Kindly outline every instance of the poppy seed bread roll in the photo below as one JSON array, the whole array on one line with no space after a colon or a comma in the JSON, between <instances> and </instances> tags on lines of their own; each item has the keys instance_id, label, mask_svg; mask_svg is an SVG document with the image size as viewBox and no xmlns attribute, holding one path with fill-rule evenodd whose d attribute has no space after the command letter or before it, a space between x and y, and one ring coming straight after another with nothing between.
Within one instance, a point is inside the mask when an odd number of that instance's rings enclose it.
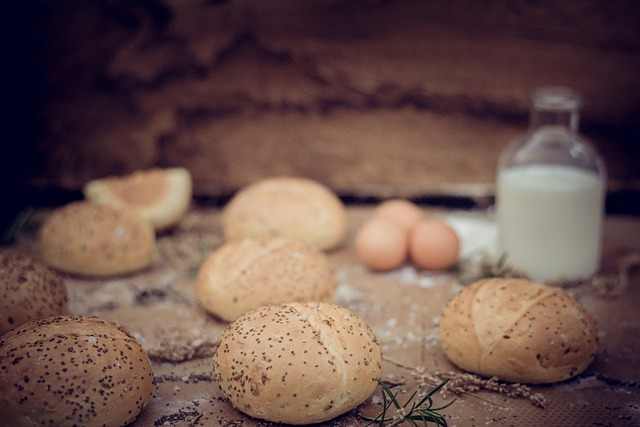
<instances>
[{"instance_id":1,"label":"poppy seed bread roll","mask_svg":"<svg viewBox=\"0 0 640 427\"><path fill-rule=\"evenodd\" d=\"M301 241L322 250L332 249L342 242L346 234L346 212L342 203L333 192L321 184L308 179L285 177L277 177L262 180L246 187L236 194L224 209L222 218L225 240L232 240L246 238L259 238L279 236Z\"/></svg>"},{"instance_id":2,"label":"poppy seed bread roll","mask_svg":"<svg viewBox=\"0 0 640 427\"><path fill-rule=\"evenodd\" d=\"M235 408L251 416L269 421L293 424L309 424L329 420L354 408L366 400L375 390L382 372L381 351L371 330L360 318L347 309L324 303L293 303L277 306L266 306L246 314L230 325L224 332L213 360L215 375L221 389Z\"/></svg>"},{"instance_id":3,"label":"poppy seed bread roll","mask_svg":"<svg viewBox=\"0 0 640 427\"><path fill-rule=\"evenodd\" d=\"M196 285L196 296L207 311L227 321L232 321L249 311L264 305L298 302L327 301L333 299L337 285L331 268L325 254L303 243L281 238L253 240L245 239L226 243L209 256L200 269Z\"/></svg>"},{"instance_id":4,"label":"poppy seed bread roll","mask_svg":"<svg viewBox=\"0 0 640 427\"><path fill-rule=\"evenodd\" d=\"M75 202L54 211L47 219L41 229L39 239L41 253L44 260L49 266L65 272L91 276L111 276L129 273L145 268L151 264L155 251L155 233L149 222L133 214L107 206L94 204L87 202Z\"/></svg>"},{"instance_id":5,"label":"poppy seed bread roll","mask_svg":"<svg viewBox=\"0 0 640 427\"><path fill-rule=\"evenodd\" d=\"M584 371L594 358L598 344L596 325L590 315L564 290L520 279L489 279L480 281L465 288L447 305L440 322L440 339L447 357L456 365L465 370L486 376L495 376L504 380L523 383L552 383L568 379Z\"/></svg>"},{"instance_id":6,"label":"poppy seed bread roll","mask_svg":"<svg viewBox=\"0 0 640 427\"><path fill-rule=\"evenodd\" d=\"M0 255L0 335L28 321L66 314L67 310L67 291L62 277L54 271L25 253L14 250L1 250Z\"/></svg>"},{"instance_id":7,"label":"poppy seed bread roll","mask_svg":"<svg viewBox=\"0 0 640 427\"><path fill-rule=\"evenodd\" d=\"M135 339L117 325L94 317L72 316L61 316L27 323L11 331L0 338L0 424L7 421L13 427L49 426L64 427L80 426L87 427L119 427L132 422L152 397L153 387L153 374L148 357Z\"/></svg>"}]
</instances>

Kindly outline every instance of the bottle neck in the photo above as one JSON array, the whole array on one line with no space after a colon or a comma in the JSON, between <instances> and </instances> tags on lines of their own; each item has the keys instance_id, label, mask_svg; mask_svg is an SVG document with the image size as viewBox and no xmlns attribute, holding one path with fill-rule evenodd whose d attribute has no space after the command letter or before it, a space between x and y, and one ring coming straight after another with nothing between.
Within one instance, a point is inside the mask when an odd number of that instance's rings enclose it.
<instances>
[{"instance_id":1,"label":"bottle neck","mask_svg":"<svg viewBox=\"0 0 640 427\"><path fill-rule=\"evenodd\" d=\"M548 110L544 109L538 109L534 108L531 112L530 117L530 130L536 130L542 127L552 126L565 128L567 130L572 134L577 133L579 122L579 115L577 109Z\"/></svg>"}]
</instances>

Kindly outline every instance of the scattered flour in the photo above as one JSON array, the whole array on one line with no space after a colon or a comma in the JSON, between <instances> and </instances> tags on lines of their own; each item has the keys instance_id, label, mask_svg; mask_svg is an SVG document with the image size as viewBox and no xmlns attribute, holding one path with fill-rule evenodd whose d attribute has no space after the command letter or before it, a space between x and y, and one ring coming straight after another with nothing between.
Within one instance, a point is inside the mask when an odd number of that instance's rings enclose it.
<instances>
[{"instance_id":1,"label":"scattered flour","mask_svg":"<svg viewBox=\"0 0 640 427\"><path fill-rule=\"evenodd\" d=\"M416 286L427 289L451 282L451 280L455 278L455 275L448 272L440 272L420 271L411 265L406 265L398 269L385 273L384 272L385 278L405 285Z\"/></svg>"}]
</instances>

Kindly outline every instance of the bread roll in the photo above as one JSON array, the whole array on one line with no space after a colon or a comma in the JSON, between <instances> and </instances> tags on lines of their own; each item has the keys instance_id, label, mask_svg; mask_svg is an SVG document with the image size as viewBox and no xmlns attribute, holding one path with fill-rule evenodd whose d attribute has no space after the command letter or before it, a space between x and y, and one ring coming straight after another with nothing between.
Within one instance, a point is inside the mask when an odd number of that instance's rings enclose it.
<instances>
[{"instance_id":1,"label":"bread roll","mask_svg":"<svg viewBox=\"0 0 640 427\"><path fill-rule=\"evenodd\" d=\"M38 319L65 314L67 307L67 294L65 285L61 277L55 272L25 253L13 250L2 250L0 254L0 335L28 321Z\"/></svg>"},{"instance_id":2,"label":"bread roll","mask_svg":"<svg viewBox=\"0 0 640 427\"><path fill-rule=\"evenodd\" d=\"M123 209L141 216L152 223L155 229L163 229L173 226L178 223L187 211L192 197L192 180L189 171L183 168L171 168L167 169L155 169L136 172L130 175L119 177L108 177L89 182L84 189L85 198L95 203L107 205L119 209Z\"/></svg>"},{"instance_id":3,"label":"bread roll","mask_svg":"<svg viewBox=\"0 0 640 427\"><path fill-rule=\"evenodd\" d=\"M326 301L333 299L336 287L336 283L326 255L302 243L281 238L259 240L245 239L226 243L209 257L200 269L196 285L196 294L201 304L211 313L227 321L235 320L246 312L264 305L277 304L289 302Z\"/></svg>"},{"instance_id":4,"label":"bread roll","mask_svg":"<svg viewBox=\"0 0 640 427\"><path fill-rule=\"evenodd\" d=\"M550 383L565 380L583 372L593 359L597 350L597 332L595 323L589 315L576 301L563 290L519 279L491 279L478 282L466 288L450 302L443 314L440 324L440 336L443 348L449 359L462 369L487 376L494 376L509 381L525 383Z\"/></svg>"},{"instance_id":5,"label":"bread roll","mask_svg":"<svg viewBox=\"0 0 640 427\"><path fill-rule=\"evenodd\" d=\"M278 235L307 243L321 250L331 249L339 245L345 237L346 229L346 212L340 200L329 189L318 183L307 179L297 178L279 177L264 180L251 185L240 191L225 208L223 214L223 224L225 239L230 240L251 237L266 237Z\"/></svg>"},{"instance_id":6,"label":"bread roll","mask_svg":"<svg viewBox=\"0 0 640 427\"><path fill-rule=\"evenodd\" d=\"M232 324L225 330L214 358L214 372L221 389L235 408L254 417L270 421L294 424L307 424L326 421L346 412L364 402L375 391L381 372L381 351L371 330L361 319L347 309L324 303L293 303L279 306L266 306L246 314Z\"/></svg>"},{"instance_id":7,"label":"bread roll","mask_svg":"<svg viewBox=\"0 0 640 427\"><path fill-rule=\"evenodd\" d=\"M153 375L149 360L139 344L122 329L111 323L91 317L55 317L44 320L29 322L3 336L0 341L0 420L9 421L12 427L52 426L61 427L81 426L86 427L119 427L132 422L150 399L153 391Z\"/></svg>"},{"instance_id":8,"label":"bread roll","mask_svg":"<svg viewBox=\"0 0 640 427\"><path fill-rule=\"evenodd\" d=\"M127 212L109 207L85 202L75 202L53 212L40 230L40 249L45 262L56 269L66 272L92 276L108 276L128 273L145 268L151 264L155 251L155 240L153 228L148 222Z\"/></svg>"}]
</instances>

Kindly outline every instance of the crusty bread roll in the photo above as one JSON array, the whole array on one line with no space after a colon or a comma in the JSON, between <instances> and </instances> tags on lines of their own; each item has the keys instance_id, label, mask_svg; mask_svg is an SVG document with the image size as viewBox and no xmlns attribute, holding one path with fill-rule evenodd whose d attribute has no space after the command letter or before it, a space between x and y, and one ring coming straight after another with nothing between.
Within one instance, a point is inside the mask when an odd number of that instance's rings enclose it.
<instances>
[{"instance_id":1,"label":"crusty bread roll","mask_svg":"<svg viewBox=\"0 0 640 427\"><path fill-rule=\"evenodd\" d=\"M183 168L170 168L168 169L155 169L136 172L130 175L119 177L107 177L89 182L84 189L85 198L95 203L106 205L138 214L150 222L157 230L171 227L178 223L187 211L192 197L192 180L189 171Z\"/></svg>"},{"instance_id":2,"label":"crusty bread roll","mask_svg":"<svg viewBox=\"0 0 640 427\"><path fill-rule=\"evenodd\" d=\"M487 376L494 376L509 381L527 383L550 383L565 380L583 372L593 359L597 350L597 332L595 323L586 311L570 296L563 290L520 279L489 279L470 285L454 298L446 308L440 322L440 336L443 348L449 359L462 369Z\"/></svg>"},{"instance_id":3,"label":"crusty bread roll","mask_svg":"<svg viewBox=\"0 0 640 427\"><path fill-rule=\"evenodd\" d=\"M92 317L73 317L67 316L29 322L0 337L0 420L9 421L12 427L52 426L61 427L81 426L86 427L118 427L132 422L152 396L153 386L153 374L148 358L139 344L122 329L111 323Z\"/></svg>"},{"instance_id":4,"label":"crusty bread roll","mask_svg":"<svg viewBox=\"0 0 640 427\"><path fill-rule=\"evenodd\" d=\"M55 272L25 253L14 250L1 250L0 255L0 335L28 321L65 314L67 310L67 294L65 285L61 277Z\"/></svg>"},{"instance_id":5,"label":"crusty bread roll","mask_svg":"<svg viewBox=\"0 0 640 427\"><path fill-rule=\"evenodd\" d=\"M358 316L346 309L328 303L293 303L277 306L266 306L246 314L233 323L225 330L214 358L214 372L222 390L234 407L254 417L270 421L294 424L309 424L328 420L348 411L365 401L374 391L381 373L381 351L371 330Z\"/></svg>"},{"instance_id":6,"label":"crusty bread roll","mask_svg":"<svg viewBox=\"0 0 640 427\"><path fill-rule=\"evenodd\" d=\"M51 214L40 230L40 249L45 262L56 269L71 273L93 276L106 276L124 274L145 268L151 264L155 251L155 238L153 229L149 222L125 211L86 202L77 202L58 209Z\"/></svg>"},{"instance_id":7,"label":"crusty bread roll","mask_svg":"<svg viewBox=\"0 0 640 427\"><path fill-rule=\"evenodd\" d=\"M225 238L230 240L248 237L267 237L277 235L302 241L322 250L334 248L342 242L346 233L346 214L344 206L334 193L324 186L311 180L299 178L278 177L263 180L246 187L237 194L224 209L222 218Z\"/></svg>"},{"instance_id":8,"label":"crusty bread roll","mask_svg":"<svg viewBox=\"0 0 640 427\"><path fill-rule=\"evenodd\" d=\"M328 301L334 297L336 282L327 258L324 254L303 243L277 237L270 239L245 239L228 242L212 254L201 267L196 284L196 293L199 301L209 312L227 321L235 320L246 312L265 305L293 302Z\"/></svg>"}]
</instances>

